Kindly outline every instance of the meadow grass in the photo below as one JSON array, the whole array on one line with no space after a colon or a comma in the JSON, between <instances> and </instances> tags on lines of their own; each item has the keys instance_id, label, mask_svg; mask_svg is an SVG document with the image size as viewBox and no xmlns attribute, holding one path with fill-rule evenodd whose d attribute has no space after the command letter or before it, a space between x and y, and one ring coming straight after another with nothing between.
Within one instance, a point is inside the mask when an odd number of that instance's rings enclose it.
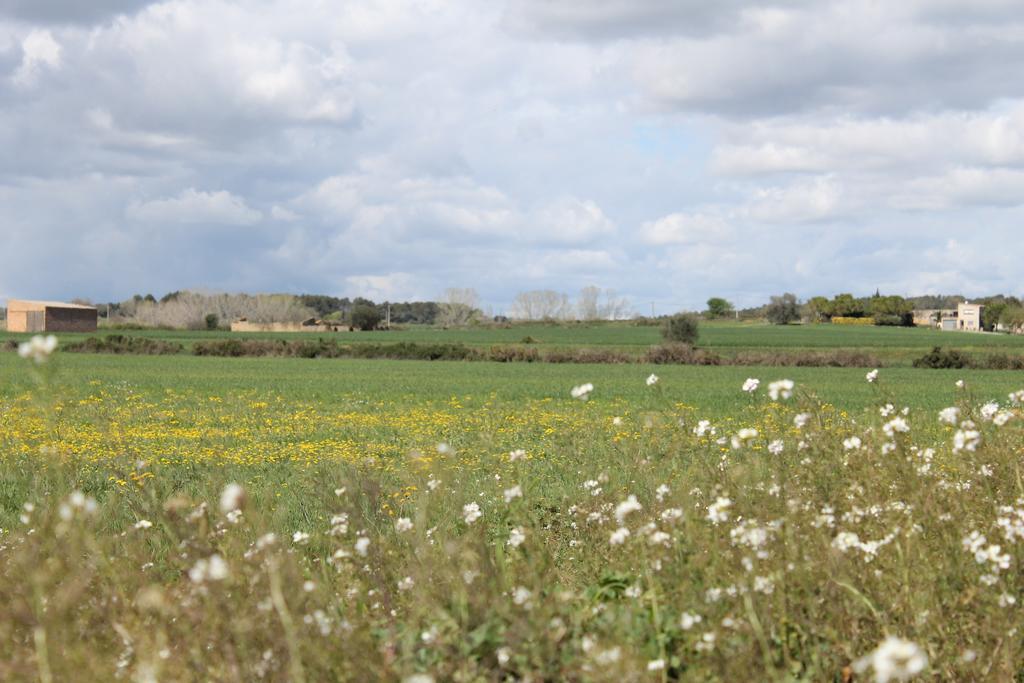
<instances>
[{"instance_id":1,"label":"meadow grass","mask_svg":"<svg viewBox=\"0 0 1024 683\"><path fill-rule=\"evenodd\" d=\"M827 325L801 325L775 326L761 323L705 322L700 325L699 347L727 356L743 352L782 351L786 352L848 350L869 352L890 364L906 366L936 346L953 348L973 354L1005 353L1024 354L1024 335L947 332L918 328ZM506 327L494 326L450 330L426 326L411 326L390 331L344 332L329 334L294 333L232 333L227 331L129 330L115 333L179 342L189 349L197 342L218 339L330 339L345 343L459 343L474 347L501 345L527 346L541 350L575 348L586 348L625 351L638 356L663 340L658 326L638 326L623 322L614 323L518 324ZM84 339L89 334L59 334L62 342ZM0 332L0 339L25 340L28 336ZM99 335L108 333L101 328Z\"/></svg>"},{"instance_id":2,"label":"meadow grass","mask_svg":"<svg viewBox=\"0 0 1024 683\"><path fill-rule=\"evenodd\" d=\"M923 675L945 680L1012 680L1020 667L1021 542L1024 538L1023 432L1019 373L887 369L871 384L862 369L667 367L73 355L58 353L41 366L0 354L0 449L5 455L0 482L0 678L7 680L580 680L850 680L856 669ZM886 636L908 639L901 656L893 644L869 658ZM570 387L594 383L586 401L570 399ZM784 385L767 397L772 380L794 379L793 395ZM751 375L763 381L752 395L739 388ZM221 495L235 482L245 494Z\"/></svg>"}]
</instances>

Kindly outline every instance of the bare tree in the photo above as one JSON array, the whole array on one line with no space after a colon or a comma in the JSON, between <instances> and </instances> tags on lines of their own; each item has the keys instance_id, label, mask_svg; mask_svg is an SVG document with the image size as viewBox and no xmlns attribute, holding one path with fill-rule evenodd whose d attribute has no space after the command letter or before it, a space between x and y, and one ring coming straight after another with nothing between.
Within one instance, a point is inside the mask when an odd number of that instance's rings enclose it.
<instances>
[{"instance_id":1,"label":"bare tree","mask_svg":"<svg viewBox=\"0 0 1024 683\"><path fill-rule=\"evenodd\" d=\"M295 296L284 294L207 294L185 291L163 301L132 300L121 305L121 316L124 321L149 326L163 326L179 328L200 329L206 326L206 316L213 314L221 321L231 321L244 317L253 322L296 322L316 316L312 310L302 305Z\"/></svg>"},{"instance_id":2,"label":"bare tree","mask_svg":"<svg viewBox=\"0 0 1024 683\"><path fill-rule=\"evenodd\" d=\"M628 316L630 312L630 307L628 299L618 297L614 290L601 288L593 285L589 285L581 290L577 300L576 311L578 318L582 320L617 320Z\"/></svg>"},{"instance_id":3,"label":"bare tree","mask_svg":"<svg viewBox=\"0 0 1024 683\"><path fill-rule=\"evenodd\" d=\"M535 320L550 319L561 320L570 319L574 312L567 295L551 290L531 290L517 294L509 311L511 317L526 320Z\"/></svg>"},{"instance_id":4,"label":"bare tree","mask_svg":"<svg viewBox=\"0 0 1024 683\"><path fill-rule=\"evenodd\" d=\"M480 317L481 313L479 309L479 296L475 289L469 288L450 288L445 290L441 298L437 320L438 324L447 327L463 326Z\"/></svg>"}]
</instances>

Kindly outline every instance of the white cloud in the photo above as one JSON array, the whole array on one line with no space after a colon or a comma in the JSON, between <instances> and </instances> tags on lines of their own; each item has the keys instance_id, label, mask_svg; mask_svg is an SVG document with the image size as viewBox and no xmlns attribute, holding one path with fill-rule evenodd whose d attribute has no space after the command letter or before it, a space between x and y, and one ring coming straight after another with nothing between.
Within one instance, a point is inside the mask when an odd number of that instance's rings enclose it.
<instances>
[{"instance_id":1,"label":"white cloud","mask_svg":"<svg viewBox=\"0 0 1024 683\"><path fill-rule=\"evenodd\" d=\"M1012 243L1024 218L1024 80L1024 9L1014 0L876 2L872 0L722 0L510 0L506 3L428 0L326 2L203 0L10 1L0 7L0 206L6 247L27 254L64 254L75 265L56 273L38 273L31 258L4 266L0 290L16 282L53 298L108 297L189 287L432 297L449 286L472 286L498 308L526 287L570 292L592 283L665 308L698 307L713 293L748 306L773 293L918 288L1019 291L1019 268L999 245ZM952 238L986 264L969 272L942 265ZM205 229L214 225L245 226L243 240L237 230Z\"/></svg>"},{"instance_id":2,"label":"white cloud","mask_svg":"<svg viewBox=\"0 0 1024 683\"><path fill-rule=\"evenodd\" d=\"M647 244L654 245L720 243L733 236L730 226L722 216L703 212L690 214L677 212L662 217L654 221L644 223L641 229L641 239Z\"/></svg>"},{"instance_id":3,"label":"white cloud","mask_svg":"<svg viewBox=\"0 0 1024 683\"><path fill-rule=\"evenodd\" d=\"M575 244L585 243L614 234L616 230L615 225L595 202L588 200L582 200L572 197L565 197L541 208L534 217L525 219L529 223L525 231L529 239L536 241Z\"/></svg>"},{"instance_id":4,"label":"white cloud","mask_svg":"<svg viewBox=\"0 0 1024 683\"><path fill-rule=\"evenodd\" d=\"M359 296L376 301L403 301L431 299L416 286L416 277L409 273L389 273L384 275L359 275L346 277L346 281L349 286L353 296Z\"/></svg>"},{"instance_id":5,"label":"white cloud","mask_svg":"<svg viewBox=\"0 0 1024 683\"><path fill-rule=\"evenodd\" d=\"M243 199L226 191L204 192L189 187L176 197L131 203L124 212L129 220L141 223L157 224L176 223L197 223L215 225L251 225L261 220L262 214L248 206Z\"/></svg>"},{"instance_id":6,"label":"white cloud","mask_svg":"<svg viewBox=\"0 0 1024 683\"><path fill-rule=\"evenodd\" d=\"M818 221L837 217L842 209L843 195L841 186L831 176L821 176L805 180L800 180L788 185L759 188L750 203L745 209L745 213L757 221L772 223L797 223Z\"/></svg>"},{"instance_id":7,"label":"white cloud","mask_svg":"<svg viewBox=\"0 0 1024 683\"><path fill-rule=\"evenodd\" d=\"M60 68L62 63L62 47L55 39L50 31L34 29L23 40L21 45L23 54L21 63L12 77L12 81L16 86L27 87L35 85L41 74L47 70L56 70Z\"/></svg>"}]
</instances>

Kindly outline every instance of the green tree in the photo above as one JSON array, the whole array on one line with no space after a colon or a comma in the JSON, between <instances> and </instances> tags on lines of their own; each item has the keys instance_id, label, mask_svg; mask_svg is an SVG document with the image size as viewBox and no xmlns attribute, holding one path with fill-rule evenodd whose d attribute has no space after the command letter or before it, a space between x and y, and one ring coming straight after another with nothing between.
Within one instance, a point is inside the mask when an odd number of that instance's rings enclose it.
<instances>
[{"instance_id":1,"label":"green tree","mask_svg":"<svg viewBox=\"0 0 1024 683\"><path fill-rule=\"evenodd\" d=\"M662 327L662 335L665 340L672 342L683 343L692 345L695 344L698 338L698 332L699 322L697 316L692 314L676 314L666 319Z\"/></svg>"},{"instance_id":2,"label":"green tree","mask_svg":"<svg viewBox=\"0 0 1024 683\"><path fill-rule=\"evenodd\" d=\"M796 296L791 293L785 293L780 296L772 296L770 302L766 307L765 311L765 315L769 322L778 325L785 325L800 319L799 305Z\"/></svg>"},{"instance_id":3,"label":"green tree","mask_svg":"<svg viewBox=\"0 0 1024 683\"><path fill-rule=\"evenodd\" d=\"M849 293L842 293L835 296L831 304L831 316L836 317L863 317L864 313L864 308L862 304Z\"/></svg>"},{"instance_id":4,"label":"green tree","mask_svg":"<svg viewBox=\"0 0 1024 683\"><path fill-rule=\"evenodd\" d=\"M368 331L376 329L381 320L381 315L375 306L361 304L354 307L351 314L351 324L359 330Z\"/></svg>"},{"instance_id":5,"label":"green tree","mask_svg":"<svg viewBox=\"0 0 1024 683\"><path fill-rule=\"evenodd\" d=\"M733 304L724 298L718 297L713 297L708 299L707 304L707 310L704 315L709 319L719 319L731 315L734 310Z\"/></svg>"},{"instance_id":6,"label":"green tree","mask_svg":"<svg viewBox=\"0 0 1024 683\"><path fill-rule=\"evenodd\" d=\"M831 319L833 312L832 305L826 297L822 296L814 296L805 305L809 318L815 322L827 321Z\"/></svg>"}]
</instances>

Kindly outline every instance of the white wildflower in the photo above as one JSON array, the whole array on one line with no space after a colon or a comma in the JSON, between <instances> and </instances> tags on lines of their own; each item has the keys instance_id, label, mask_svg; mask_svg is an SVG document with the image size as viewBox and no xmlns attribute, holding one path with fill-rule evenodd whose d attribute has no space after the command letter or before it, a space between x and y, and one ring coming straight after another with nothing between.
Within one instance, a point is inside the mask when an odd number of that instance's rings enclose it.
<instances>
[{"instance_id":1,"label":"white wildflower","mask_svg":"<svg viewBox=\"0 0 1024 683\"><path fill-rule=\"evenodd\" d=\"M292 539L293 543L298 544L303 544L307 543L310 537L309 534L303 531L297 531L293 533Z\"/></svg>"},{"instance_id":2,"label":"white wildflower","mask_svg":"<svg viewBox=\"0 0 1024 683\"><path fill-rule=\"evenodd\" d=\"M897 433L906 433L910 431L910 427L903 417L896 417L883 425L883 431L888 437L892 438Z\"/></svg>"},{"instance_id":3,"label":"white wildflower","mask_svg":"<svg viewBox=\"0 0 1024 683\"><path fill-rule=\"evenodd\" d=\"M996 402L988 402L981 407L979 413L982 420L990 422L999 410L999 404Z\"/></svg>"},{"instance_id":4,"label":"white wildflower","mask_svg":"<svg viewBox=\"0 0 1024 683\"><path fill-rule=\"evenodd\" d=\"M364 536L357 539L354 545L354 549L360 556L365 557L367 554L370 543L370 539Z\"/></svg>"},{"instance_id":5,"label":"white wildflower","mask_svg":"<svg viewBox=\"0 0 1024 683\"><path fill-rule=\"evenodd\" d=\"M611 533L609 540L609 545L622 545L630 535L629 528L621 527Z\"/></svg>"},{"instance_id":6,"label":"white wildflower","mask_svg":"<svg viewBox=\"0 0 1024 683\"><path fill-rule=\"evenodd\" d=\"M955 426L958 422L960 413L960 408L953 406L942 409L939 413L939 422Z\"/></svg>"},{"instance_id":7,"label":"white wildflower","mask_svg":"<svg viewBox=\"0 0 1024 683\"><path fill-rule=\"evenodd\" d=\"M953 443L953 451L958 452L962 450L975 451L980 443L981 435L977 430L968 428L967 429L961 428L954 434Z\"/></svg>"},{"instance_id":8,"label":"white wildflower","mask_svg":"<svg viewBox=\"0 0 1024 683\"><path fill-rule=\"evenodd\" d=\"M526 609L528 609L533 606L531 600L532 596L532 592L528 589L522 586L518 586L513 590L512 597L513 603Z\"/></svg>"},{"instance_id":9,"label":"white wildflower","mask_svg":"<svg viewBox=\"0 0 1024 683\"><path fill-rule=\"evenodd\" d=\"M229 574L228 565L219 554L214 554L207 558L200 558L188 572L190 580L194 583L201 584L210 581L220 581L226 579Z\"/></svg>"},{"instance_id":10,"label":"white wildflower","mask_svg":"<svg viewBox=\"0 0 1024 683\"><path fill-rule=\"evenodd\" d=\"M694 626L702 621L701 615L684 612L680 618L680 628L685 631L692 629Z\"/></svg>"},{"instance_id":11,"label":"white wildflower","mask_svg":"<svg viewBox=\"0 0 1024 683\"><path fill-rule=\"evenodd\" d=\"M874 671L874 676L876 683L887 683L891 681L906 681L924 670L929 662L924 651L915 643L892 636L888 636L872 653L854 662L853 667L857 673L863 673L870 668Z\"/></svg>"},{"instance_id":12,"label":"white wildflower","mask_svg":"<svg viewBox=\"0 0 1024 683\"><path fill-rule=\"evenodd\" d=\"M635 495L630 495L627 499L619 504L615 510L615 517L620 526L624 524L625 517L629 514L642 510L642 506L638 501Z\"/></svg>"},{"instance_id":13,"label":"white wildflower","mask_svg":"<svg viewBox=\"0 0 1024 683\"><path fill-rule=\"evenodd\" d=\"M659 381L659 377L652 373L646 380L646 386L654 386Z\"/></svg>"},{"instance_id":14,"label":"white wildflower","mask_svg":"<svg viewBox=\"0 0 1024 683\"><path fill-rule=\"evenodd\" d=\"M660 671L666 668L666 663L664 659L658 659L656 660L652 660L647 663L647 671L651 672Z\"/></svg>"},{"instance_id":15,"label":"white wildflower","mask_svg":"<svg viewBox=\"0 0 1024 683\"><path fill-rule=\"evenodd\" d=\"M135 523L133 528L141 530L148 529L152 527L153 525L151 521L145 519L141 519Z\"/></svg>"},{"instance_id":16,"label":"white wildflower","mask_svg":"<svg viewBox=\"0 0 1024 683\"><path fill-rule=\"evenodd\" d=\"M783 453L785 446L784 441L776 439L769 443L767 448L770 453L777 456Z\"/></svg>"},{"instance_id":17,"label":"white wildflower","mask_svg":"<svg viewBox=\"0 0 1024 683\"><path fill-rule=\"evenodd\" d=\"M398 581L397 586L398 590L403 592L412 589L415 584L413 578L408 576Z\"/></svg>"},{"instance_id":18,"label":"white wildflower","mask_svg":"<svg viewBox=\"0 0 1024 683\"><path fill-rule=\"evenodd\" d=\"M759 434L757 430L753 428L741 428L731 439L731 445L734 450L741 448L748 442L756 438Z\"/></svg>"},{"instance_id":19,"label":"white wildflower","mask_svg":"<svg viewBox=\"0 0 1024 683\"><path fill-rule=\"evenodd\" d=\"M241 509L245 501L245 490L240 484L234 483L229 483L222 491L220 498L220 509L225 515L234 511Z\"/></svg>"},{"instance_id":20,"label":"white wildflower","mask_svg":"<svg viewBox=\"0 0 1024 683\"><path fill-rule=\"evenodd\" d=\"M742 386L742 390L747 393L751 393L755 392L758 388L760 384L760 380L756 378L747 378Z\"/></svg>"},{"instance_id":21,"label":"white wildflower","mask_svg":"<svg viewBox=\"0 0 1024 683\"><path fill-rule=\"evenodd\" d=\"M724 497L718 497L715 502L708 506L706 518L714 524L718 524L729 520L729 509L732 505L732 501Z\"/></svg>"},{"instance_id":22,"label":"white wildflower","mask_svg":"<svg viewBox=\"0 0 1024 683\"><path fill-rule=\"evenodd\" d=\"M479 505L474 501L463 506L463 518L466 524L471 524L478 520L482 515Z\"/></svg>"},{"instance_id":23,"label":"white wildflower","mask_svg":"<svg viewBox=\"0 0 1024 683\"><path fill-rule=\"evenodd\" d=\"M663 511L660 516L661 520L668 523L674 523L682 519L684 514L681 508L670 508Z\"/></svg>"},{"instance_id":24,"label":"white wildflower","mask_svg":"<svg viewBox=\"0 0 1024 683\"><path fill-rule=\"evenodd\" d=\"M588 400L594 388L593 384L589 383L586 383L575 387L570 391L572 398L584 401Z\"/></svg>"},{"instance_id":25,"label":"white wildflower","mask_svg":"<svg viewBox=\"0 0 1024 683\"><path fill-rule=\"evenodd\" d=\"M874 383L878 379L879 373L879 369L873 369L866 374L865 379L870 383Z\"/></svg>"},{"instance_id":26,"label":"white wildflower","mask_svg":"<svg viewBox=\"0 0 1024 683\"><path fill-rule=\"evenodd\" d=\"M773 401L789 399L792 395L793 389L795 385L793 381L788 379L782 379L769 384L769 396Z\"/></svg>"},{"instance_id":27,"label":"white wildflower","mask_svg":"<svg viewBox=\"0 0 1024 683\"><path fill-rule=\"evenodd\" d=\"M413 529L414 525L410 518L405 517L401 517L396 520L395 525L396 532L401 533L407 532Z\"/></svg>"},{"instance_id":28,"label":"white wildflower","mask_svg":"<svg viewBox=\"0 0 1024 683\"><path fill-rule=\"evenodd\" d=\"M56 349L58 345L57 337L50 335L44 337L40 335L32 336L30 341L19 344L18 349L19 356L26 359L31 358L35 363L40 364L45 362Z\"/></svg>"},{"instance_id":29,"label":"white wildflower","mask_svg":"<svg viewBox=\"0 0 1024 683\"><path fill-rule=\"evenodd\" d=\"M843 440L843 444L844 450L853 450L860 449L862 445L862 442L860 438L856 436L853 436Z\"/></svg>"},{"instance_id":30,"label":"white wildflower","mask_svg":"<svg viewBox=\"0 0 1024 683\"><path fill-rule=\"evenodd\" d=\"M508 489L504 490L503 494L504 500L506 504L511 503L511 501L517 498L521 498L523 494L521 487L522 486L516 485Z\"/></svg>"},{"instance_id":31,"label":"white wildflower","mask_svg":"<svg viewBox=\"0 0 1024 683\"><path fill-rule=\"evenodd\" d=\"M524 531L521 527L515 527L510 530L509 537L507 541L507 545L514 548L522 544L526 538Z\"/></svg>"},{"instance_id":32,"label":"white wildflower","mask_svg":"<svg viewBox=\"0 0 1024 683\"><path fill-rule=\"evenodd\" d=\"M509 462L515 462L526 458L526 454L525 450L521 449L517 449L509 452Z\"/></svg>"}]
</instances>

